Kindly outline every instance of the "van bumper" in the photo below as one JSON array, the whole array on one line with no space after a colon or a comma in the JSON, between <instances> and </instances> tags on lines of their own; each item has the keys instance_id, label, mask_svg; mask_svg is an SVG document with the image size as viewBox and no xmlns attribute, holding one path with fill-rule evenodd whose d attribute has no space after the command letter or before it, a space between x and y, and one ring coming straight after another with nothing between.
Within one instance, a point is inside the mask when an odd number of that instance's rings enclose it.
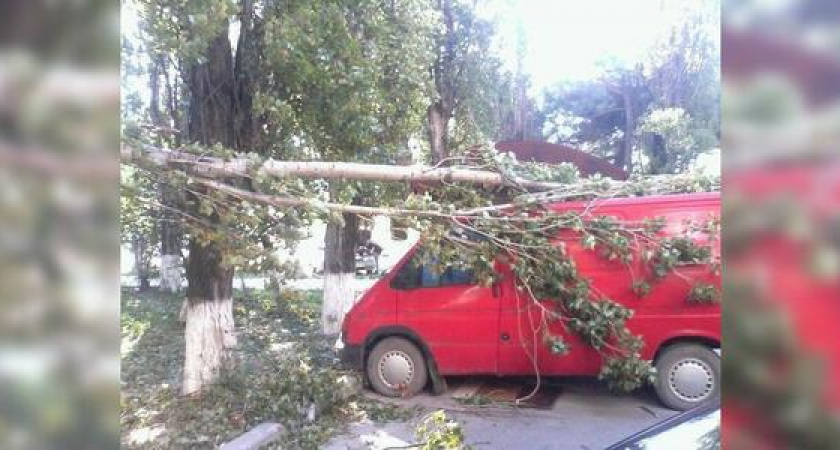
<instances>
[{"instance_id":1,"label":"van bumper","mask_svg":"<svg viewBox=\"0 0 840 450\"><path fill-rule=\"evenodd\" d=\"M344 347L339 350L339 356L342 363L345 367L355 370L363 370L363 347L360 345L345 344Z\"/></svg>"},{"instance_id":2,"label":"van bumper","mask_svg":"<svg viewBox=\"0 0 840 450\"><path fill-rule=\"evenodd\" d=\"M356 370L363 370L363 347L360 345L355 345L344 343L344 333L341 331L333 347L334 350L338 355L343 365L348 368Z\"/></svg>"}]
</instances>

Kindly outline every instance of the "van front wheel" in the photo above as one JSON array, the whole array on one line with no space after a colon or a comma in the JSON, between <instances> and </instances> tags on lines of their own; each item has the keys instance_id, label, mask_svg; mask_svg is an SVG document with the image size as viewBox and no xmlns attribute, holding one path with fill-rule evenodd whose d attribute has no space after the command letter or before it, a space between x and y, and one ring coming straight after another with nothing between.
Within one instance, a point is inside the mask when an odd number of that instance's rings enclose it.
<instances>
[{"instance_id":1,"label":"van front wheel","mask_svg":"<svg viewBox=\"0 0 840 450\"><path fill-rule=\"evenodd\" d=\"M660 400L668 407L678 410L687 410L696 406L718 399L720 395L720 358L712 349L696 344L679 344L667 348L656 361L657 375L655 385L656 392Z\"/></svg>"},{"instance_id":2,"label":"van front wheel","mask_svg":"<svg viewBox=\"0 0 840 450\"><path fill-rule=\"evenodd\" d=\"M396 337L389 337L379 342L372 350L367 360L366 371L369 382L376 392L382 395L392 397L412 397L425 387L428 377L426 363L422 353L414 344L404 338Z\"/></svg>"}]
</instances>

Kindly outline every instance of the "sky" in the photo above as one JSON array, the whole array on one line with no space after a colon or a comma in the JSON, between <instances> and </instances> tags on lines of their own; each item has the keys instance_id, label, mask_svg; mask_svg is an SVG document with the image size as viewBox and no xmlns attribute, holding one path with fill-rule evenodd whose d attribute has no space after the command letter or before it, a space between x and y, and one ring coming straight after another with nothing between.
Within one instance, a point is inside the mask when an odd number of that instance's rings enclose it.
<instances>
[{"instance_id":1,"label":"sky","mask_svg":"<svg viewBox=\"0 0 840 450\"><path fill-rule=\"evenodd\" d=\"M546 88L561 81L591 78L598 76L598 60L610 55L628 63L637 61L658 35L665 32L674 19L674 8L661 8L664 0L477 0L479 15L497 22L497 36L496 47L510 70L515 69L518 32L521 26L525 42L524 70L532 79L532 94L537 97ZM135 13L130 2L126 2L122 14L123 33L135 34L137 26ZM701 0L669 0L668 4L682 3L688 5Z\"/></svg>"},{"instance_id":2,"label":"sky","mask_svg":"<svg viewBox=\"0 0 840 450\"><path fill-rule=\"evenodd\" d=\"M640 59L646 48L653 44L657 36L666 31L674 18L673 7L663 11L660 0L478 0L480 14L485 18L497 20L498 48L509 68L515 68L516 60L517 29L521 26L525 40L524 71L531 76L533 94L537 94L547 87L564 80L571 80L591 78L598 75L598 60L609 55L626 62L634 62ZM699 0L681 0L687 4Z\"/></svg>"}]
</instances>

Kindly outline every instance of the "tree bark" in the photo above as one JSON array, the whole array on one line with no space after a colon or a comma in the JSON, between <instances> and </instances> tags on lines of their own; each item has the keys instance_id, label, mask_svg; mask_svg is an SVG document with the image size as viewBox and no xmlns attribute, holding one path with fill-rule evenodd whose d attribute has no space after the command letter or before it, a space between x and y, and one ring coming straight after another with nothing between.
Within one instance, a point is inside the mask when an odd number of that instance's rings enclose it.
<instances>
[{"instance_id":1,"label":"tree bark","mask_svg":"<svg viewBox=\"0 0 840 450\"><path fill-rule=\"evenodd\" d=\"M261 138L260 127L266 120L258 120L254 116L254 101L259 79L265 75L260 72L260 61L263 50L262 45L264 32L262 19L254 13L254 0L241 0L242 7L240 15L240 28L234 65L234 76L235 80L234 97L236 132L236 148L258 151L262 150L263 143Z\"/></svg>"},{"instance_id":2,"label":"tree bark","mask_svg":"<svg viewBox=\"0 0 840 450\"><path fill-rule=\"evenodd\" d=\"M325 237L324 277L324 289L322 309L322 329L325 334L337 334L340 330L345 315L354 304L355 298L353 284L355 277L355 255L359 225L357 215L350 213L341 214L345 223L341 224L334 222L328 222Z\"/></svg>"},{"instance_id":3,"label":"tree bark","mask_svg":"<svg viewBox=\"0 0 840 450\"><path fill-rule=\"evenodd\" d=\"M449 157L448 141L449 121L453 116L454 106L457 102L459 81L456 64L457 52L457 39L454 14L451 0L438 0L438 8L441 12L444 31L436 45L437 53L431 71L438 98L427 108L427 125L432 165Z\"/></svg>"},{"instance_id":4,"label":"tree bark","mask_svg":"<svg viewBox=\"0 0 840 450\"><path fill-rule=\"evenodd\" d=\"M667 149L665 139L662 135L653 132L651 139L651 152L649 172L652 175L661 174L667 172L668 159L667 156Z\"/></svg>"},{"instance_id":5,"label":"tree bark","mask_svg":"<svg viewBox=\"0 0 840 450\"><path fill-rule=\"evenodd\" d=\"M190 242L187 270L188 285L187 296L185 341L186 347L183 386L183 394L193 394L215 381L219 373L229 361L229 350L236 345L232 304L232 288L234 269L226 266L223 261L224 254L216 243L203 243L193 237Z\"/></svg>"},{"instance_id":6,"label":"tree bark","mask_svg":"<svg viewBox=\"0 0 840 450\"><path fill-rule=\"evenodd\" d=\"M232 297L233 269L224 263L225 249L217 241L207 241L193 235L190 239L186 274L188 280L185 335L186 353L182 391L185 395L196 393L216 380L219 373L229 361L229 351L236 343L233 320ZM232 148L235 142L234 123L234 98L232 50L225 26L222 32L210 42L204 56L204 62L192 65L187 71L187 83L190 95L189 112L189 136L191 141L210 146L217 144ZM213 223L219 223L218 213L202 214L199 207L199 198L194 195L190 213Z\"/></svg>"},{"instance_id":7,"label":"tree bark","mask_svg":"<svg viewBox=\"0 0 840 450\"><path fill-rule=\"evenodd\" d=\"M175 293L180 292L183 282L181 230L176 221L176 215L169 211L163 211L163 220L160 225L161 255L160 280L160 289L170 293ZM177 208L178 206L175 201L168 199L172 198L173 194L168 187L161 187L162 204L170 207Z\"/></svg>"},{"instance_id":8,"label":"tree bark","mask_svg":"<svg viewBox=\"0 0 840 450\"><path fill-rule=\"evenodd\" d=\"M632 174L632 160L633 148L635 144L635 121L636 123L635 113L631 97L626 87L622 86L621 93L624 111L625 121L622 157L620 161L616 161L628 174Z\"/></svg>"},{"instance_id":9,"label":"tree bark","mask_svg":"<svg viewBox=\"0 0 840 450\"><path fill-rule=\"evenodd\" d=\"M132 248L135 264L135 271L138 281L138 290L143 291L150 289L150 264L146 255L148 243L145 237L137 235L132 242Z\"/></svg>"},{"instance_id":10,"label":"tree bark","mask_svg":"<svg viewBox=\"0 0 840 450\"><path fill-rule=\"evenodd\" d=\"M448 131L451 114L447 114L444 107L438 101L427 109L427 124L430 149L431 162L434 164L447 158L449 154L447 146Z\"/></svg>"}]
</instances>

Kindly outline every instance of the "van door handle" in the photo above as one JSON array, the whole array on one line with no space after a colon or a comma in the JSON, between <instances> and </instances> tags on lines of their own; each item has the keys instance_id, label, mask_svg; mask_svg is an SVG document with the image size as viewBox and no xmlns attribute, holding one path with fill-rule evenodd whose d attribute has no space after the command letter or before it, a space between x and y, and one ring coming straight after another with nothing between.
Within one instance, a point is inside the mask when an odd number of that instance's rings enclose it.
<instances>
[{"instance_id":1,"label":"van door handle","mask_svg":"<svg viewBox=\"0 0 840 450\"><path fill-rule=\"evenodd\" d=\"M508 333L504 332L502 332L500 337L502 341L507 341L510 339L510 335Z\"/></svg>"}]
</instances>

